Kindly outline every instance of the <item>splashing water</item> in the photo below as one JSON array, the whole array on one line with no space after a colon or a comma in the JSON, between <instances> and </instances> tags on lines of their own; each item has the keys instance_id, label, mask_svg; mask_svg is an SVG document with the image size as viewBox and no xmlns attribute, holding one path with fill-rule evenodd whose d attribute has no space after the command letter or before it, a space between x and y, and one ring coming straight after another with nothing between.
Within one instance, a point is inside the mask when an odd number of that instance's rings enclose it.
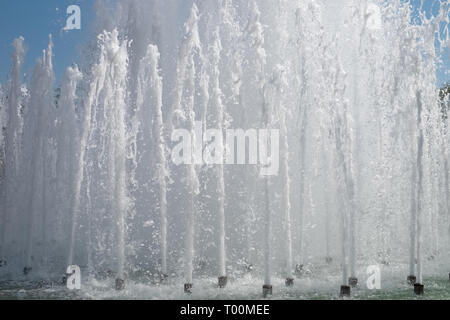
<instances>
[{"instance_id":1,"label":"splashing water","mask_svg":"<svg viewBox=\"0 0 450 320\"><path fill-rule=\"evenodd\" d=\"M326 279L331 271L336 277L333 283L348 284L349 278L364 277L367 266L378 264L393 268L398 278L416 274L419 284L435 273L441 273L450 260L450 214L448 96L439 95L436 73L448 51L449 3L440 1L436 16L415 13L406 1L350 0L335 2L315 0L299 1L281 0L248 1L236 0L189 1L126 0L119 3L113 20L105 18L88 65L69 67L55 96L52 41L37 62L30 83L21 83L21 69L25 57L24 38L14 40L10 81L0 87L0 117L3 130L0 139L1 190L0 279L59 279L69 265L78 264L91 282L110 276L152 285L171 277L176 285L196 283L196 278L229 276L240 280L228 290L247 288L249 275L267 285L278 284L278 278ZM252 140L250 130L273 129L280 130L279 175L261 176L257 165L176 164L171 161L177 128L189 131L191 151L201 159L213 146L223 159L229 142L208 138L205 130L243 129ZM201 121L201 132L195 123Z\"/></svg>"}]
</instances>

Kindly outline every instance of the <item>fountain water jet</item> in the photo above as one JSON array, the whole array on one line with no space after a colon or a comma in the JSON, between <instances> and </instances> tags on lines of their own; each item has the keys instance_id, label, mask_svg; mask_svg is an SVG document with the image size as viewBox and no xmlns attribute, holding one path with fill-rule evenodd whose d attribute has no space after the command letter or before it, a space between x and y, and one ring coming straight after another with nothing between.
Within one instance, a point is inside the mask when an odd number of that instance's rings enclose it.
<instances>
[{"instance_id":1,"label":"fountain water jet","mask_svg":"<svg viewBox=\"0 0 450 320\"><path fill-rule=\"evenodd\" d=\"M215 151L217 156L223 163L225 148L223 140L224 108L222 100L223 95L220 86L220 59L222 48L219 31L217 29L214 34L214 41L211 49L212 53L211 64L213 69L212 72L212 89L213 93L211 99L215 116L214 124L216 129L220 134L218 141L215 141L216 145ZM224 288L227 283L226 260L226 247L225 242L226 238L225 231L225 224L226 220L225 211L225 200L224 165L222 164L216 164L215 173L217 184L216 188L219 214L218 234L219 240L218 244L219 252L219 274L218 283L220 288Z\"/></svg>"},{"instance_id":2,"label":"fountain water jet","mask_svg":"<svg viewBox=\"0 0 450 320\"><path fill-rule=\"evenodd\" d=\"M245 3L239 0L225 0L207 4L196 0L190 15L187 5L178 0L165 4L156 1L126 0L117 9L117 19L111 19L100 36L87 66L69 68L59 94L54 97L50 63L38 65L30 89L20 82L20 71L11 73L12 80L4 87L1 106L18 118L8 121L0 151L5 149L5 174L9 177L2 180L2 213L1 257L9 263L2 271L21 271L24 262L17 258L32 244L25 272L40 270L46 278L73 263L86 267L91 277L116 277L117 289L124 289L126 277L149 284L170 274L174 283L186 282L186 291L191 293L194 274L198 274L199 295L206 277L219 277L219 287L223 287L227 277L264 281L263 293L269 296L278 276L292 284L292 264L295 257L300 275L320 281L321 272L334 277L334 265L325 265L342 251L342 281L345 291L364 267L377 261L402 271L408 268L408 246L411 239L411 273L420 283L437 270L450 243L442 240L448 238L448 153L441 150L445 133L438 115L435 70L441 55L435 43L436 31L445 18L434 16L420 25L411 24L412 10L400 1L386 2L376 0L346 1L343 9L321 1L264 1ZM193 125L200 119L202 127L259 129L274 128L282 132L280 153L282 162L279 176L258 177L257 166L169 166L165 151L176 125L189 129L195 146L201 140ZM364 7L376 5L382 14L381 29L369 29ZM422 149L410 141L421 133ZM204 186L212 186L211 191L198 187L198 173ZM184 33L177 34L183 20L188 19ZM417 123L417 107L422 109L421 124ZM29 230L27 239L21 239L23 229ZM13 163L19 175L9 170ZM31 277L38 278L42 273L32 272Z\"/></svg>"},{"instance_id":3,"label":"fountain water jet","mask_svg":"<svg viewBox=\"0 0 450 320\"><path fill-rule=\"evenodd\" d=\"M53 46L51 35L48 47L45 51L44 49L42 58L38 59L33 73L33 77L30 92L30 104L35 107L27 113L24 125L29 128L29 135L25 136L25 144L24 148L31 151L31 159L27 159L27 165L31 180L28 187L27 211L28 215L25 250L23 275L28 275L32 270L34 264L33 249L33 240L37 221L36 216L41 213L44 218L47 212L45 191L47 187L46 183L45 168L45 159L48 148L47 144L49 136L48 130L45 124L49 117L49 113L52 107L53 65L52 66Z\"/></svg>"},{"instance_id":4,"label":"fountain water jet","mask_svg":"<svg viewBox=\"0 0 450 320\"><path fill-rule=\"evenodd\" d=\"M200 139L203 137L196 137L195 126L195 109L194 111L196 92L195 79L196 71L195 54L201 52L198 30L199 13L197 6L193 4L188 20L185 25L185 37L179 55L177 74L177 87L175 91L174 108L169 111L169 131L173 130L173 120L174 112L181 120L185 120L186 126L191 138L190 147L196 146L196 139ZM190 164L185 164L185 172L188 202L187 207L187 219L186 224L184 269L185 283L184 289L186 293L191 293L193 285L193 269L194 249L195 197L199 192L199 185L195 165L195 159L190 159ZM181 104L182 95L184 90L186 91L184 111ZM192 151L190 154L195 155ZM186 81L186 88L184 86Z\"/></svg>"},{"instance_id":5,"label":"fountain water jet","mask_svg":"<svg viewBox=\"0 0 450 320\"><path fill-rule=\"evenodd\" d=\"M159 205L161 224L160 238L161 246L161 267L162 279L165 280L168 276L168 267L167 256L168 252L167 245L167 234L168 230L167 219L167 179L169 175L167 165L166 154L166 150L164 138L164 127L162 111L162 105L163 82L158 69L160 54L158 48L153 45L149 45L146 56L141 61L139 80L139 85L143 93L142 102L143 107L153 106L154 110L154 136L157 155L157 171L156 175L159 185ZM151 122L152 118L147 120Z\"/></svg>"},{"instance_id":6,"label":"fountain water jet","mask_svg":"<svg viewBox=\"0 0 450 320\"><path fill-rule=\"evenodd\" d=\"M15 200L14 191L17 187L18 167L21 143L20 138L20 129L21 125L20 110L20 99L21 93L20 74L24 59L25 54L24 43L24 38L21 37L14 40L13 46L14 50L12 55L13 63L10 85L8 96L8 104L4 106L7 110L7 120L5 137L4 138L5 142L4 155L5 153L4 170L4 180L2 184L6 187L4 189L3 202L4 206L1 217L0 242L0 256L2 266L6 265L6 260L4 257L4 251L7 228L9 224L10 216L14 216L15 212L15 207L13 201Z\"/></svg>"}]
</instances>

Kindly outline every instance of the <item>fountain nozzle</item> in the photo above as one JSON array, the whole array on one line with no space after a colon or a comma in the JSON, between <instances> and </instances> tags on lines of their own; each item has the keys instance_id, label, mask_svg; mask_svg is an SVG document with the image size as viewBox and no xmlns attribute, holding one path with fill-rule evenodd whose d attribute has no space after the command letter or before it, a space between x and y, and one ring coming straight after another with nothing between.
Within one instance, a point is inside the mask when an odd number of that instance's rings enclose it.
<instances>
[{"instance_id":1,"label":"fountain nozzle","mask_svg":"<svg viewBox=\"0 0 450 320\"><path fill-rule=\"evenodd\" d=\"M347 285L342 285L340 289L340 295L341 299L343 297L350 297L351 291L351 287Z\"/></svg>"},{"instance_id":2,"label":"fountain nozzle","mask_svg":"<svg viewBox=\"0 0 450 320\"><path fill-rule=\"evenodd\" d=\"M417 295L424 295L424 286L423 284L415 283L414 286L414 293Z\"/></svg>"},{"instance_id":3,"label":"fountain nozzle","mask_svg":"<svg viewBox=\"0 0 450 320\"><path fill-rule=\"evenodd\" d=\"M117 291L121 291L125 289L125 280L120 278L116 278L115 283L115 288Z\"/></svg>"},{"instance_id":4,"label":"fountain nozzle","mask_svg":"<svg viewBox=\"0 0 450 320\"><path fill-rule=\"evenodd\" d=\"M228 280L227 276L222 276L218 278L218 284L219 288L225 288L227 284Z\"/></svg>"},{"instance_id":5,"label":"fountain nozzle","mask_svg":"<svg viewBox=\"0 0 450 320\"><path fill-rule=\"evenodd\" d=\"M32 267L25 266L23 270L23 274L26 276L27 275L32 271Z\"/></svg>"},{"instance_id":6,"label":"fountain nozzle","mask_svg":"<svg viewBox=\"0 0 450 320\"><path fill-rule=\"evenodd\" d=\"M273 289L272 285L263 285L263 297L266 298L269 296L271 296L273 293Z\"/></svg>"},{"instance_id":7,"label":"fountain nozzle","mask_svg":"<svg viewBox=\"0 0 450 320\"><path fill-rule=\"evenodd\" d=\"M185 283L187 284L184 284L184 292L187 294L192 294L192 292L193 284L189 283Z\"/></svg>"}]
</instances>

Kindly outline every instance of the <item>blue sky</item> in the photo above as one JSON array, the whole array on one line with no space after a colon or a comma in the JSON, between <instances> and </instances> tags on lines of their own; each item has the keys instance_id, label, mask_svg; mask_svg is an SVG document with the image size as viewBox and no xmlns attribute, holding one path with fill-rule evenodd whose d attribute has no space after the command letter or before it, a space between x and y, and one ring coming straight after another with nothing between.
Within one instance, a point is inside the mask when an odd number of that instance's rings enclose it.
<instances>
[{"instance_id":1,"label":"blue sky","mask_svg":"<svg viewBox=\"0 0 450 320\"><path fill-rule=\"evenodd\" d=\"M27 58L24 72L30 76L35 61L41 54L42 50L47 47L49 33L53 35L55 55L54 59L55 73L59 81L66 67L79 60L82 46L86 44L93 29L93 22L95 18L94 7L95 0L0 0L0 82L4 82L7 78L11 67L10 55L12 50L11 44L14 38L24 36L27 49ZM66 25L66 8L72 4L80 5L82 20L82 29L62 33L61 29ZM435 13L438 6L435 2L444 2L448 0L425 0L424 9L429 15ZM450 69L450 61L447 53L444 67L438 75L440 85L450 79L450 75L445 75L443 70ZM415 9L419 8L420 0L412 0Z\"/></svg>"},{"instance_id":2,"label":"blue sky","mask_svg":"<svg viewBox=\"0 0 450 320\"><path fill-rule=\"evenodd\" d=\"M27 49L26 64L24 70L30 77L36 59L41 55L43 49L47 47L49 33L53 36L55 54L54 59L55 72L59 80L66 67L79 60L82 45L87 41L92 29L92 22L95 16L93 7L94 7L95 0L0 0L0 82L4 82L10 72L11 66L11 61L10 57L12 50L11 42L19 36L24 36ZM72 4L77 4L81 7L82 29L63 32L61 30L66 24L66 8Z\"/></svg>"}]
</instances>

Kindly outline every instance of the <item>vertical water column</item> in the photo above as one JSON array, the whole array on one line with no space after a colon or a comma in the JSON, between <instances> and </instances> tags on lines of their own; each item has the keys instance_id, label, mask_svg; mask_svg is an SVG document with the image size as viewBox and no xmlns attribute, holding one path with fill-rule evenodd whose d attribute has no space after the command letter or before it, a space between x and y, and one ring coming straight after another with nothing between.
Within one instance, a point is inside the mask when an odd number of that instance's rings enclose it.
<instances>
[{"instance_id":1,"label":"vertical water column","mask_svg":"<svg viewBox=\"0 0 450 320\"><path fill-rule=\"evenodd\" d=\"M417 278L418 284L423 285L422 254L422 231L423 199L424 195L423 184L423 154L424 140L423 125L422 116L423 112L422 95L420 91L416 91L417 111L417 122L418 134L417 141L418 145L417 154L417 170L418 174L417 185L417 215L416 219L417 241L416 247L417 251Z\"/></svg>"},{"instance_id":2,"label":"vertical water column","mask_svg":"<svg viewBox=\"0 0 450 320\"><path fill-rule=\"evenodd\" d=\"M164 127L162 113L163 102L162 104L163 83L159 68L160 54L157 46L153 45L149 45L145 56L140 63L138 82L143 94L143 103L142 107L147 108L153 107L153 119L141 119L150 123L154 123L153 128L154 134L153 134L156 153L156 175L159 185L159 207L161 224L160 231L161 270L162 281L168 277L167 250L167 233L168 229L167 214L167 182L168 172L166 156L166 149L164 137ZM144 114L152 114L151 112Z\"/></svg>"},{"instance_id":3,"label":"vertical water column","mask_svg":"<svg viewBox=\"0 0 450 320\"><path fill-rule=\"evenodd\" d=\"M186 123L186 129L190 134L191 140L190 146L192 151L196 143L197 138L201 139L203 137L196 137L195 122L195 103L196 92L195 79L196 71L195 54L201 52L200 40L198 30L199 14L197 6L193 4L188 20L184 27L185 34L183 40L179 53L177 67L177 75L175 93L173 103L168 115L168 130L170 134L174 135L173 128L174 115L180 116ZM192 292L193 282L194 236L195 198L199 191L198 180L195 165L195 156L193 152L190 152L191 157L185 167L188 203L187 206L187 218L185 242L184 272L185 280L184 290L187 294ZM182 99L184 90L186 94L184 105L182 109Z\"/></svg>"},{"instance_id":4,"label":"vertical water column","mask_svg":"<svg viewBox=\"0 0 450 320\"><path fill-rule=\"evenodd\" d=\"M413 127L412 132L416 134L416 149L412 149L415 157L412 172L411 214L410 229L410 275L407 280L413 285L417 294L416 288L423 288L423 272L422 243L423 245L422 231L424 219L423 217L424 199L424 187L423 176L424 144L423 101L421 89L417 88L415 91L415 98L416 116L411 123ZM413 60L419 65L420 58L415 56ZM419 67L416 70L416 77L419 77ZM414 265L416 268L416 276L414 276ZM416 87L419 84L415 83Z\"/></svg>"},{"instance_id":5,"label":"vertical water column","mask_svg":"<svg viewBox=\"0 0 450 320\"><path fill-rule=\"evenodd\" d=\"M450 159L450 100L450 93L447 88L447 92L443 98L441 102L447 109L446 118L444 124L443 143L444 141L444 171L445 169L444 176L444 188L446 204L446 210L448 222L448 239L450 245L450 163L449 165Z\"/></svg>"},{"instance_id":6,"label":"vertical water column","mask_svg":"<svg viewBox=\"0 0 450 320\"><path fill-rule=\"evenodd\" d=\"M5 142L5 151L4 168L5 176L3 181L5 190L4 199L1 217L0 230L0 260L4 258L4 250L6 235L6 230L8 230L10 216L14 216L16 211L16 205L14 201L17 188L17 178L19 159L19 154L21 142L20 139L20 97L21 93L20 74L25 55L24 42L24 38L21 37L14 40L13 44L14 50L12 55L13 65L11 73L11 78L9 91L6 105L7 109L7 118ZM3 260L0 265L6 264L6 260Z\"/></svg>"},{"instance_id":7,"label":"vertical water column","mask_svg":"<svg viewBox=\"0 0 450 320\"><path fill-rule=\"evenodd\" d=\"M226 258L226 248L225 241L226 237L225 230L225 224L226 220L225 211L225 196L224 166L223 163L225 146L224 148L223 133L225 107L222 100L222 92L220 86L220 59L222 51L222 47L219 30L215 30L213 42L211 49L211 56L212 76L211 82L212 94L211 101L215 118L214 119L215 129L220 133L216 142L217 147L215 150L217 159L221 160L220 163L215 164L214 168L216 181L217 181L216 189L219 212L218 218L218 246L219 250L218 254L219 268L218 272L219 280L219 287L224 288L227 283Z\"/></svg>"},{"instance_id":8,"label":"vertical water column","mask_svg":"<svg viewBox=\"0 0 450 320\"><path fill-rule=\"evenodd\" d=\"M444 186L446 211L449 223L448 228L448 232L449 242L450 244L450 168L449 164L450 150L450 141L449 116L448 116L445 124L445 128L443 140L445 145L444 158ZM449 98L447 95L447 100L443 103L447 103L447 107L449 104Z\"/></svg>"},{"instance_id":9,"label":"vertical water column","mask_svg":"<svg viewBox=\"0 0 450 320\"><path fill-rule=\"evenodd\" d=\"M128 208L127 173L126 172L126 159L127 139L125 118L126 112L127 73L128 63L127 41L120 41L118 37L119 35L117 30L113 30L111 33L106 35L106 49L110 64L108 72L106 75L105 100L105 106L110 109L108 113L111 121L110 130L109 149L111 153L109 157L109 169L112 176L110 178L113 183L112 189L113 193L113 207L115 211L115 215L117 230L117 259L116 290L124 289L124 272L126 258L125 253L126 219Z\"/></svg>"},{"instance_id":10,"label":"vertical water column","mask_svg":"<svg viewBox=\"0 0 450 320\"><path fill-rule=\"evenodd\" d=\"M299 232L298 237L298 253L299 259L296 268L296 272L302 272L304 261L304 230L305 208L305 196L306 158L307 146L306 135L308 128L308 104L305 99L306 97L308 85L306 59L305 49L308 45L306 37L307 27L303 24L306 20L303 16L304 11L300 8L296 10L295 22L295 26L297 30L297 44L298 48L296 58L298 59L297 64L298 82L299 86L298 107L297 121L299 125L299 181L299 197L298 228Z\"/></svg>"},{"instance_id":11,"label":"vertical water column","mask_svg":"<svg viewBox=\"0 0 450 320\"><path fill-rule=\"evenodd\" d=\"M327 143L329 143L331 139L331 133L329 128L325 124L321 126L320 132L322 141L321 144L321 153L323 156L322 178L323 188L323 197L325 213L324 219L325 219L324 227L325 237L325 262L329 264L332 262L331 249L332 228L331 227L332 211L330 203L330 195L332 188L332 181L330 181L332 178L330 165L333 161L332 156L328 154L327 147Z\"/></svg>"},{"instance_id":12,"label":"vertical water column","mask_svg":"<svg viewBox=\"0 0 450 320\"><path fill-rule=\"evenodd\" d=\"M332 2L323 2L324 14L323 20L326 24L326 29L332 34L336 35L338 50L337 49L339 68L343 70L338 72L338 76L336 79L336 88L341 87L340 91L342 102L341 109L337 113L337 121L335 129L335 133L337 153L337 159L341 169L344 199L345 204L341 207L343 239L343 245L342 249L343 257L343 270L344 284L356 285L357 281L355 276L356 260L355 189L355 181L352 170L352 150L351 152L352 138L350 135L350 126L348 118L351 113L345 101L350 99L354 104L354 110L357 116L356 123L357 130L359 130L359 109L358 82L359 74L358 66L355 66L355 58L358 59L360 51L358 44L354 50L349 49L360 41L360 36L365 30L357 30L349 23L354 19L353 15L359 3L354 0L346 0L339 4ZM358 140L362 138L357 135L355 147L358 153L361 145ZM347 81L350 81L350 87L346 88Z\"/></svg>"},{"instance_id":13,"label":"vertical water column","mask_svg":"<svg viewBox=\"0 0 450 320\"><path fill-rule=\"evenodd\" d=\"M78 178L75 174L76 166L76 158L80 151L79 149L80 131L77 127L76 110L76 92L78 83L82 80L82 75L77 66L72 67L68 67L62 80L61 95L59 102L59 118L58 147L57 154L58 158L57 163L57 186L58 198L60 205L57 209L58 221L59 219L58 227L62 228L66 209L71 213L72 196L75 190L73 190L73 181ZM69 199L67 207L66 204L66 199ZM72 264L71 257L68 265ZM70 236L69 241L73 240ZM73 249L72 245L69 251Z\"/></svg>"},{"instance_id":14,"label":"vertical water column","mask_svg":"<svg viewBox=\"0 0 450 320\"><path fill-rule=\"evenodd\" d=\"M185 276L186 284L192 284L193 280L193 264L194 254L195 206L195 197L198 192L198 184L194 158L192 159L190 164L188 164L186 170L188 185L188 209L187 216L185 258ZM188 97L186 99L186 109L187 129L190 133L192 138L191 142L194 147L197 139L202 137L195 137L195 113L194 109L195 97L195 68L194 55L189 56L187 70L187 84L186 89L188 93Z\"/></svg>"},{"instance_id":15,"label":"vertical water column","mask_svg":"<svg viewBox=\"0 0 450 320\"><path fill-rule=\"evenodd\" d=\"M182 42L178 52L177 67L175 86L174 93L172 98L173 100L168 111L167 121L168 125L167 130L170 136L173 131L174 120L181 109L183 94L183 90L185 89L185 85L187 69L190 56L194 55L196 50L198 50L200 45L199 41L198 24L199 17L198 16L198 8L194 3L189 17L184 26L184 34Z\"/></svg>"},{"instance_id":16,"label":"vertical water column","mask_svg":"<svg viewBox=\"0 0 450 320\"><path fill-rule=\"evenodd\" d=\"M412 285L416 284L417 279L415 271L416 261L416 251L417 239L416 235L417 229L417 177L417 168L415 164L412 166L411 179L410 207L409 240L409 274L406 280ZM416 150L412 145L411 150Z\"/></svg>"},{"instance_id":17,"label":"vertical water column","mask_svg":"<svg viewBox=\"0 0 450 320\"><path fill-rule=\"evenodd\" d=\"M270 124L269 121L270 117L266 94L266 81L265 76L266 60L265 41L263 27L261 23L261 14L255 1L251 1L250 6L249 20L245 31L246 41L250 41L252 53L254 60L250 62L253 64L255 76L257 81L256 86L260 98L262 117L261 122L262 128L267 130ZM272 295L271 266L271 247L272 227L270 207L269 186L269 176L263 176L264 184L264 204L263 208L264 234L264 276L263 295L264 297ZM262 150L268 147L268 145L263 145L260 138L260 157Z\"/></svg>"},{"instance_id":18,"label":"vertical water column","mask_svg":"<svg viewBox=\"0 0 450 320\"><path fill-rule=\"evenodd\" d=\"M99 48L100 54L99 61L92 67L91 74L91 79L86 99L85 100L82 120L81 125L79 142L77 146L78 150L74 155L75 159L74 160L74 177L71 188L72 195L70 198L70 221L69 244L67 259L67 267L73 264L75 245L76 229L78 225L78 220L80 213L80 205L81 189L85 176L85 161L89 136L91 132L92 109L98 102L100 91L104 88L105 75L107 63L106 59L107 59L104 46L105 36L104 34L99 37Z\"/></svg>"},{"instance_id":19,"label":"vertical water column","mask_svg":"<svg viewBox=\"0 0 450 320\"><path fill-rule=\"evenodd\" d=\"M98 38L99 59L93 67L90 76L90 83L84 106L80 138L79 149L75 163L75 178L73 182L73 195L71 199L70 210L71 217L69 250L67 260L68 265L72 265L74 257L76 233L81 205L81 191L86 172L87 164L86 154L88 149L88 144L91 134L93 121L92 116L95 107L103 106L107 122L105 136L108 137L108 160L109 186L111 193L111 206L116 228L116 250L115 258L117 262L116 273L116 289L124 289L125 241L126 215L128 207L126 166L126 146L127 140L125 122L126 106L125 102L127 66L128 58L126 41L120 41L118 37L118 30L110 32L103 32Z\"/></svg>"},{"instance_id":20,"label":"vertical water column","mask_svg":"<svg viewBox=\"0 0 450 320\"><path fill-rule=\"evenodd\" d=\"M349 168L347 155L345 151L348 150L348 126L347 122L348 112L348 105L344 98L345 92L345 87L343 83L345 80L345 75L342 70L338 60L336 71L333 75L333 89L334 101L339 102L335 105L331 106L331 116L333 120L333 127L336 150L336 168L338 179L338 191L340 195L339 204L339 209L341 217L342 247L342 268L343 284L341 287L341 294L346 296L350 294L350 287L348 286L349 276L349 218L349 188L352 187L348 172Z\"/></svg>"},{"instance_id":21,"label":"vertical water column","mask_svg":"<svg viewBox=\"0 0 450 320\"><path fill-rule=\"evenodd\" d=\"M275 106L274 113L278 114L280 126L281 144L281 172L280 172L282 183L282 205L284 218L285 250L285 266L286 286L292 286L294 282L292 269L293 265L292 236L291 209L290 192L291 190L290 185L291 183L289 165L289 152L288 129L287 125L288 117L288 109L286 105L286 101L283 98L283 94L286 83L285 74L285 68L280 65L276 65L274 73L274 77L272 81L275 87L274 104Z\"/></svg>"},{"instance_id":22,"label":"vertical water column","mask_svg":"<svg viewBox=\"0 0 450 320\"><path fill-rule=\"evenodd\" d=\"M49 47L43 53L42 58L38 59L33 73L33 77L30 92L30 108L27 114L27 121L25 125L27 145L25 147L25 159L29 160L27 167L29 171L30 183L28 183L28 195L27 212L28 216L25 246L24 266L23 273L26 275L31 272L34 260L33 253L33 244L36 219L38 214L46 215L45 195L45 191L47 187L46 183L45 171L46 147L48 135L48 119L53 97L53 67L52 63L53 45L52 40L50 35Z\"/></svg>"},{"instance_id":23,"label":"vertical water column","mask_svg":"<svg viewBox=\"0 0 450 320\"><path fill-rule=\"evenodd\" d=\"M5 227L3 226L6 221L6 207L5 203L6 199L6 195L5 188L6 190L5 171L5 143L7 123L7 110L6 94L2 84L0 84L0 127L2 131L0 134L0 200L2 201L3 207L0 213L0 224L4 229L0 228L0 268L6 266L7 264L6 258L4 256L3 244L5 241Z\"/></svg>"},{"instance_id":24,"label":"vertical water column","mask_svg":"<svg viewBox=\"0 0 450 320\"><path fill-rule=\"evenodd\" d=\"M363 25L361 30L357 30L360 27L358 19L357 21L355 33L351 36L352 42L359 43L351 50L353 51L350 55L352 56L351 79L351 84L352 96L351 101L353 105L354 121L353 152L351 167L348 174L353 174L352 170L356 172L354 182L356 183L360 183L361 173L361 168L360 163L362 142L361 141L362 137L361 126L361 110L362 105L360 102L360 82L362 77L361 70L361 52L362 40L361 38L365 31L365 25ZM350 212L349 217L349 235L350 275L349 284L354 287L358 281L356 275L356 211L359 206L357 194L360 194L360 190L353 185L349 190L349 208ZM367 0L359 5L363 7L367 5ZM367 12L357 12L361 15L367 15Z\"/></svg>"}]
</instances>

